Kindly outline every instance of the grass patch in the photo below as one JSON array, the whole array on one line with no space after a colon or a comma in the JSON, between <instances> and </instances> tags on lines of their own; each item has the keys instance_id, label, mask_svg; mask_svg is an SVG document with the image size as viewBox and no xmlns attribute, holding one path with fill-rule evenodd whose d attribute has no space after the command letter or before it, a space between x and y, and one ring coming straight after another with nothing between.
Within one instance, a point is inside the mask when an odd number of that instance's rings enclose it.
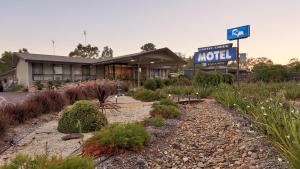
<instances>
[{"instance_id":1,"label":"grass patch","mask_svg":"<svg viewBox=\"0 0 300 169\"><path fill-rule=\"evenodd\" d=\"M133 150L135 151L141 149L144 145L150 138L150 136L146 129L141 126L137 123L130 123L126 124L120 123L114 123L106 126L99 131L94 133L93 137L88 140L85 144L83 151L84 151L84 154L95 155L100 155L103 153L115 153L119 152L123 150Z\"/></svg>"},{"instance_id":2,"label":"grass patch","mask_svg":"<svg viewBox=\"0 0 300 169\"><path fill-rule=\"evenodd\" d=\"M51 157L50 158L45 155L36 156L34 157L30 157L27 155L23 155L19 154L13 159L9 162L1 166L0 165L0 169L94 169L95 167L94 163L92 159L88 157L84 157L74 156L68 157L64 159L60 157L55 156Z\"/></svg>"}]
</instances>

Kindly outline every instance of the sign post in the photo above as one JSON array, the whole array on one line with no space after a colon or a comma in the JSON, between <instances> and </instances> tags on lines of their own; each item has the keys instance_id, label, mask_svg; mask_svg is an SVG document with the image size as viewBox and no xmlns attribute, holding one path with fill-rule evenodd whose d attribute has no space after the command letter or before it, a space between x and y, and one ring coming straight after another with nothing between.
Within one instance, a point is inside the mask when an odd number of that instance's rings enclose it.
<instances>
[{"instance_id":1,"label":"sign post","mask_svg":"<svg viewBox=\"0 0 300 169\"><path fill-rule=\"evenodd\" d=\"M227 29L227 39L230 40L237 40L237 55L236 59L237 63L237 69L236 73L237 83L239 87L239 71L240 67L239 54L239 39L248 38L250 35L250 25L245 25L247 26L243 26L234 28Z\"/></svg>"}]
</instances>

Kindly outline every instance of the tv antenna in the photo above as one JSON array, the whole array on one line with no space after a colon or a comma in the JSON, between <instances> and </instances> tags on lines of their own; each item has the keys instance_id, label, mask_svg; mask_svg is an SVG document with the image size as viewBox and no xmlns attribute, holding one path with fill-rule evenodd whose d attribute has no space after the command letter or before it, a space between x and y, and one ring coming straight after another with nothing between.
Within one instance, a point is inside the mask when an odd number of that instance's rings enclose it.
<instances>
[{"instance_id":1,"label":"tv antenna","mask_svg":"<svg viewBox=\"0 0 300 169\"><path fill-rule=\"evenodd\" d=\"M86 46L86 41L87 31L85 29L83 32L85 43Z\"/></svg>"},{"instance_id":2,"label":"tv antenna","mask_svg":"<svg viewBox=\"0 0 300 169\"><path fill-rule=\"evenodd\" d=\"M55 54L55 41L54 40L50 41L52 42L53 54L54 56Z\"/></svg>"}]
</instances>

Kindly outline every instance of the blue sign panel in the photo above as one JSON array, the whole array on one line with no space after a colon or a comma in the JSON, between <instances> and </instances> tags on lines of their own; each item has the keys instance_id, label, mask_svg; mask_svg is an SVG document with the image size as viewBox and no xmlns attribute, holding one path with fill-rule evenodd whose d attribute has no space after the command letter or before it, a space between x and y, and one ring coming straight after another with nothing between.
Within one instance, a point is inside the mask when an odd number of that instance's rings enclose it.
<instances>
[{"instance_id":1,"label":"blue sign panel","mask_svg":"<svg viewBox=\"0 0 300 169\"><path fill-rule=\"evenodd\" d=\"M246 25L246 26L237 27L235 28L227 29L227 38L228 40L232 40L246 38L250 36L250 25Z\"/></svg>"},{"instance_id":2,"label":"blue sign panel","mask_svg":"<svg viewBox=\"0 0 300 169\"><path fill-rule=\"evenodd\" d=\"M204 51L199 51L194 54L194 63L207 63L218 62L222 62L231 60L235 60L236 58L237 51L236 48L229 48L225 49L216 49Z\"/></svg>"},{"instance_id":3,"label":"blue sign panel","mask_svg":"<svg viewBox=\"0 0 300 169\"><path fill-rule=\"evenodd\" d=\"M231 43L227 43L229 44L226 44L214 46L205 47L199 48L198 49L199 53L201 50L201 52L204 51L208 51L215 50L219 49L219 50L223 49L227 49L232 47L233 44Z\"/></svg>"}]
</instances>

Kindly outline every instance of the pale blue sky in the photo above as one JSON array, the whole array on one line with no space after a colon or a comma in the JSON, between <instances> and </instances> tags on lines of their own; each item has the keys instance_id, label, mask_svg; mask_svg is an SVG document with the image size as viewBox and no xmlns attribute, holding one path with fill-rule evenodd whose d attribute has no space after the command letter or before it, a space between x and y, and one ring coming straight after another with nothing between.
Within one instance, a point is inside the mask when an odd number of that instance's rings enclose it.
<instances>
[{"instance_id":1,"label":"pale blue sky","mask_svg":"<svg viewBox=\"0 0 300 169\"><path fill-rule=\"evenodd\" d=\"M147 42L153 42L158 48L167 47L176 52L180 52L190 56L196 51L198 47L202 47L227 43L226 36L226 28L249 24L251 25L251 37L241 41L241 52L246 52L251 57L267 57L278 63L287 63L288 59L295 57L300 58L300 0L294 0L171 0L109 0L105 1L97 0L16 0L0 0L0 53L6 50L15 51L24 47L33 53L52 54L51 40L55 40L56 54L61 55L67 55L79 42L84 44L83 30L87 30L87 42L97 46L101 49L106 45L112 47L116 56L140 51L140 46Z\"/></svg>"}]
</instances>

